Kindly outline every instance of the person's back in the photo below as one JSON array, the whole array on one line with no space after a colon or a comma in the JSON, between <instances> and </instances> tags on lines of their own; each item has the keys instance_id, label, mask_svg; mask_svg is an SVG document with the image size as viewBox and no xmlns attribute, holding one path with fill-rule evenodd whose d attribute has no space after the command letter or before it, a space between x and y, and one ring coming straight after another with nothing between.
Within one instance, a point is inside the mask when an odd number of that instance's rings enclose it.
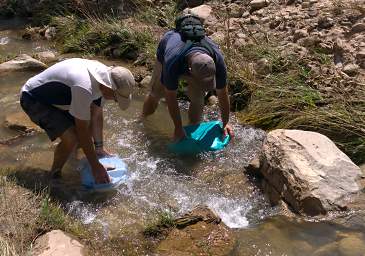
<instances>
[{"instance_id":1,"label":"person's back","mask_svg":"<svg viewBox=\"0 0 365 256\"><path fill-rule=\"evenodd\" d=\"M220 103L222 115L223 131L233 134L231 127L228 125L229 115L229 100L226 82L227 75L225 62L222 54L218 47L209 37L205 36L202 30L201 22L193 19L200 19L189 15L185 18L191 19L191 24L188 23L184 28L186 33L182 32L180 27L181 23L176 22L176 28L166 33L160 41L156 55L157 58L150 85L151 90L144 103L143 110L143 118L154 113L161 98L165 97L171 118L175 127L174 140L180 140L186 136L183 130L179 107L177 100L177 92L179 81L182 78L186 80L188 84L188 96L190 100L189 113L189 118L190 124L198 124L202 118L204 103L204 96L207 91L216 90L218 98ZM179 22L184 21L184 17L177 19ZM197 38L193 38L195 30Z\"/></svg>"},{"instance_id":2,"label":"person's back","mask_svg":"<svg viewBox=\"0 0 365 256\"><path fill-rule=\"evenodd\" d=\"M208 37L206 35L204 38L212 50L209 50L203 46L198 44L192 46L183 53L186 43L182 39L181 34L175 30L171 30L166 32L159 44L157 51L157 59L161 64L163 68L161 80L162 84L166 86L169 89L173 90L177 89L179 77L189 72L188 67L186 64L186 56L195 52L198 52L209 55L215 62L217 72L216 76L217 84L217 88L221 88L225 86L226 82L226 68L223 56L217 44Z\"/></svg>"},{"instance_id":3,"label":"person's back","mask_svg":"<svg viewBox=\"0 0 365 256\"><path fill-rule=\"evenodd\" d=\"M92 101L100 100L98 104L100 107L102 95L98 87L98 83L89 72L97 69L102 70L108 70L108 67L101 63L96 61L76 58L72 58L55 64L39 74L29 79L22 88L22 92L26 92L36 99L44 104L52 105L63 110L68 110L72 115L82 119L88 120L90 117L89 110L84 107L90 105Z\"/></svg>"},{"instance_id":4,"label":"person's back","mask_svg":"<svg viewBox=\"0 0 365 256\"><path fill-rule=\"evenodd\" d=\"M98 160L98 156L107 155L103 147L103 122L102 99L116 101L121 109L126 109L129 105L131 98L131 91L135 81L130 71L122 67L108 67L98 61L74 58L57 63L44 71L28 80L22 89L20 100L21 107L31 120L46 132L52 142L59 137L60 141L56 146L53 163L51 169L50 176L54 178L60 176L62 168L77 144L82 148L90 164L96 183L106 183L110 180L105 168Z\"/></svg>"}]
</instances>

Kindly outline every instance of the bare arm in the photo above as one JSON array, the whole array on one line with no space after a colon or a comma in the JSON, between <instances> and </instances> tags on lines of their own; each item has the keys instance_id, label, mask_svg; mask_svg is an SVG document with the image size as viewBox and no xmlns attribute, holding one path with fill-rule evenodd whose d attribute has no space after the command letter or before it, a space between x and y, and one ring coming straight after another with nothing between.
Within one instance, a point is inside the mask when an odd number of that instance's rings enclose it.
<instances>
[{"instance_id":1,"label":"bare arm","mask_svg":"<svg viewBox=\"0 0 365 256\"><path fill-rule=\"evenodd\" d=\"M93 174L95 178L96 183L106 183L110 182L110 180L105 168L99 161L96 154L93 143L92 139L92 135L90 131L88 121L86 120L81 120L77 118L75 118L75 122L76 132L79 143L85 154L91 166Z\"/></svg>"},{"instance_id":2,"label":"bare arm","mask_svg":"<svg viewBox=\"0 0 365 256\"><path fill-rule=\"evenodd\" d=\"M100 107L93 103L92 105L91 103L91 128L92 134L94 141L98 142L102 142L103 140L103 112L102 107Z\"/></svg>"},{"instance_id":3,"label":"bare arm","mask_svg":"<svg viewBox=\"0 0 365 256\"><path fill-rule=\"evenodd\" d=\"M222 89L218 89L216 90L219 102L220 109L221 113L222 122L223 124L224 134L228 134L233 137L233 132L232 128L229 124L230 108L230 103L227 86L226 86Z\"/></svg>"},{"instance_id":4,"label":"bare arm","mask_svg":"<svg viewBox=\"0 0 365 256\"><path fill-rule=\"evenodd\" d=\"M95 149L97 156L101 157L106 156L110 156L111 154L104 149L103 142L103 109L95 104L91 104L91 121L90 126L95 145Z\"/></svg>"},{"instance_id":5,"label":"bare arm","mask_svg":"<svg viewBox=\"0 0 365 256\"><path fill-rule=\"evenodd\" d=\"M168 108L171 118L173 121L175 127L174 136L174 141L177 141L182 139L185 137L185 133L182 126L182 122L179 108L177 98L177 91L175 90L171 90L165 89L165 96Z\"/></svg>"}]
</instances>

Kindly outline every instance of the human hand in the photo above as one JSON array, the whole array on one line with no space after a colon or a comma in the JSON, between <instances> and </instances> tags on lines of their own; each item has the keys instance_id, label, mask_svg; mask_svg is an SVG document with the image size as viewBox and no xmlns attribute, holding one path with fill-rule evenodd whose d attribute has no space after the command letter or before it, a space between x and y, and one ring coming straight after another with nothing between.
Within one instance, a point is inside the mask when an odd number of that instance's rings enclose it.
<instances>
[{"instance_id":1,"label":"human hand","mask_svg":"<svg viewBox=\"0 0 365 256\"><path fill-rule=\"evenodd\" d=\"M226 124L223 128L223 138L227 136L228 134L231 138L232 139L234 138L234 134L233 129L231 126L232 125Z\"/></svg>"},{"instance_id":2,"label":"human hand","mask_svg":"<svg viewBox=\"0 0 365 256\"><path fill-rule=\"evenodd\" d=\"M179 128L181 129L175 129L173 140L174 143L176 143L182 140L186 137L186 134L183 128Z\"/></svg>"},{"instance_id":3,"label":"human hand","mask_svg":"<svg viewBox=\"0 0 365 256\"><path fill-rule=\"evenodd\" d=\"M103 165L99 163L99 164L92 168L92 171L95 181L96 184L110 183L110 179L106 169Z\"/></svg>"}]
</instances>

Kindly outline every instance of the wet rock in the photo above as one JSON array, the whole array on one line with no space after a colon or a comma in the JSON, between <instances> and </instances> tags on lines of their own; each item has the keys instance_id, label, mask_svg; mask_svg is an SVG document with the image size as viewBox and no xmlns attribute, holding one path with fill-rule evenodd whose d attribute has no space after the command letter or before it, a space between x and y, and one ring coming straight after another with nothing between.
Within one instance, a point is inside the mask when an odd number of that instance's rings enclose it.
<instances>
[{"instance_id":1,"label":"wet rock","mask_svg":"<svg viewBox=\"0 0 365 256\"><path fill-rule=\"evenodd\" d=\"M346 209L349 202L349 196L354 194L362 189L358 182L361 177L361 173L360 168L353 163L347 156L336 147L334 143L325 136L318 133L306 131L277 129L269 133L265 142L260 160L262 167L260 171L271 186L279 193L281 198L287 202L296 212L309 215L314 215L325 214L331 210Z\"/></svg>"},{"instance_id":2,"label":"wet rock","mask_svg":"<svg viewBox=\"0 0 365 256\"><path fill-rule=\"evenodd\" d=\"M251 160L248 166L246 167L246 171L251 174L257 176L257 175L261 175L260 170L261 166L260 165L260 161L259 157L255 157L255 158Z\"/></svg>"},{"instance_id":3,"label":"wet rock","mask_svg":"<svg viewBox=\"0 0 365 256\"><path fill-rule=\"evenodd\" d=\"M356 256L365 254L365 244L364 239L365 237L355 234L352 235L347 237L343 239L339 242L339 249L340 255Z\"/></svg>"},{"instance_id":4,"label":"wet rock","mask_svg":"<svg viewBox=\"0 0 365 256\"><path fill-rule=\"evenodd\" d=\"M42 131L42 129L32 122L27 115L23 112L17 112L19 113L14 113L9 115L5 117L5 121L4 123L5 127L9 128L9 129L24 133L32 133L37 132L37 133Z\"/></svg>"},{"instance_id":5,"label":"wet rock","mask_svg":"<svg viewBox=\"0 0 365 256\"><path fill-rule=\"evenodd\" d=\"M355 76L358 72L360 67L358 65L354 64L348 64L344 66L343 71L345 73L350 76Z\"/></svg>"},{"instance_id":6,"label":"wet rock","mask_svg":"<svg viewBox=\"0 0 365 256\"><path fill-rule=\"evenodd\" d=\"M148 75L141 80L143 81L140 81L140 85L145 88L149 88L148 87L151 81L152 77L153 76Z\"/></svg>"},{"instance_id":7,"label":"wet rock","mask_svg":"<svg viewBox=\"0 0 365 256\"><path fill-rule=\"evenodd\" d=\"M337 218L334 221L335 224L338 224L346 228L360 230L365 230L365 212L360 209L364 209L365 203L365 199L363 198L364 203L363 201L359 206L357 206L357 211L356 211L352 214ZM355 208L356 210L356 207L354 207Z\"/></svg>"},{"instance_id":8,"label":"wet rock","mask_svg":"<svg viewBox=\"0 0 365 256\"><path fill-rule=\"evenodd\" d=\"M280 216L279 217L269 218L266 219L258 225L255 225L255 228L251 229L249 228L239 231L240 243L236 248L233 255L247 256L258 255L270 255L274 256L283 255L288 255L292 256L297 255L308 255L312 256L313 251L313 247L309 240L296 237L296 234L300 233L307 237L303 231L303 229L297 229L297 222L292 222L288 217Z\"/></svg>"},{"instance_id":9,"label":"wet rock","mask_svg":"<svg viewBox=\"0 0 365 256\"><path fill-rule=\"evenodd\" d=\"M268 5L268 1L266 0L254 0L250 2L251 11L258 10L267 6Z\"/></svg>"},{"instance_id":10,"label":"wet rock","mask_svg":"<svg viewBox=\"0 0 365 256\"><path fill-rule=\"evenodd\" d=\"M32 256L66 256L64 255L71 256L79 256L86 255L83 250L84 250L84 246L74 238L60 230L54 230L49 232L42 236L37 239L31 253Z\"/></svg>"},{"instance_id":11,"label":"wet rock","mask_svg":"<svg viewBox=\"0 0 365 256\"><path fill-rule=\"evenodd\" d=\"M57 60L57 57L55 53L51 51L44 51L42 52L36 53L35 56L37 59L45 63L49 63L58 61Z\"/></svg>"},{"instance_id":12,"label":"wet rock","mask_svg":"<svg viewBox=\"0 0 365 256\"><path fill-rule=\"evenodd\" d=\"M0 74L8 72L19 71L39 71L43 70L47 68L47 65L25 54L20 55L14 59L0 64Z\"/></svg>"},{"instance_id":13,"label":"wet rock","mask_svg":"<svg viewBox=\"0 0 365 256\"><path fill-rule=\"evenodd\" d=\"M156 253L160 255L228 255L226 254L234 248L235 240L232 231L223 224L217 216L206 207L198 207L191 212L176 220L177 226L180 228L174 228L161 243L157 246Z\"/></svg>"},{"instance_id":14,"label":"wet rock","mask_svg":"<svg viewBox=\"0 0 365 256\"><path fill-rule=\"evenodd\" d=\"M228 171L219 167L211 167L213 168L208 168L200 171L195 174L195 177L203 181L207 184L212 187L217 187L220 193L226 196L233 196L237 198L245 197L251 194L255 188L250 182L247 177L242 170L230 170Z\"/></svg>"},{"instance_id":15,"label":"wet rock","mask_svg":"<svg viewBox=\"0 0 365 256\"><path fill-rule=\"evenodd\" d=\"M334 242L323 246L315 251L313 254L313 256L321 256L336 255L338 251L338 244L335 242Z\"/></svg>"}]
</instances>

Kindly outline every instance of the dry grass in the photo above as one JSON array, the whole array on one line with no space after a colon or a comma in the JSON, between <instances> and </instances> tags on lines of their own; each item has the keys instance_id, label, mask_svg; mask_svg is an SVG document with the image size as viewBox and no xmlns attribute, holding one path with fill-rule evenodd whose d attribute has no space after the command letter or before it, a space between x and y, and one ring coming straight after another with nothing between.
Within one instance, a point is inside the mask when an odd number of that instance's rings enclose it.
<instances>
[{"instance_id":1,"label":"dry grass","mask_svg":"<svg viewBox=\"0 0 365 256\"><path fill-rule=\"evenodd\" d=\"M17 253L24 256L29 249L31 243L38 233L38 217L40 213L40 198L34 195L29 191L23 188L15 186L4 177L0 175L0 232L2 235L2 245L5 245L7 249L15 253L15 247Z\"/></svg>"},{"instance_id":2,"label":"dry grass","mask_svg":"<svg viewBox=\"0 0 365 256\"><path fill-rule=\"evenodd\" d=\"M0 236L0 255L5 256L18 256L15 249L13 245L11 245L4 239Z\"/></svg>"},{"instance_id":3,"label":"dry grass","mask_svg":"<svg viewBox=\"0 0 365 256\"><path fill-rule=\"evenodd\" d=\"M37 237L53 229L60 229L70 233L78 237L86 237L86 233L85 229L79 222L74 220L66 214L59 203L51 200L47 190L40 193L36 193L20 186L11 177L11 171L7 170L0 170L0 255L26 255Z\"/></svg>"},{"instance_id":4,"label":"dry grass","mask_svg":"<svg viewBox=\"0 0 365 256\"><path fill-rule=\"evenodd\" d=\"M344 11L347 10L354 12L358 12L362 15L365 15L365 1L363 0L331 0L332 4L332 8L331 10L334 15L339 15L343 14Z\"/></svg>"}]
</instances>

